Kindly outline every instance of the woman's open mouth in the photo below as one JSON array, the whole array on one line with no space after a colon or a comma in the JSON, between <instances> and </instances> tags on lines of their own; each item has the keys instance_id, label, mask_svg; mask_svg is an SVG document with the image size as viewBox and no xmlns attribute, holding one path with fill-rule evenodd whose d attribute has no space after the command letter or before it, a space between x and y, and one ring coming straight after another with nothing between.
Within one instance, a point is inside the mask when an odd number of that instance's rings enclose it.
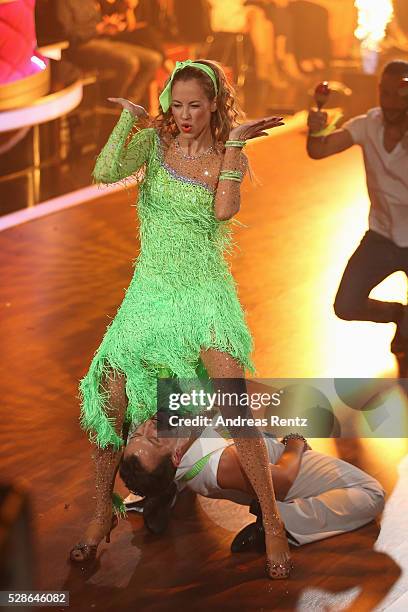
<instances>
[{"instance_id":1,"label":"woman's open mouth","mask_svg":"<svg viewBox=\"0 0 408 612\"><path fill-rule=\"evenodd\" d=\"M182 131L186 133L187 133L191 132L192 128L192 126L187 124L182 124L181 127Z\"/></svg>"}]
</instances>

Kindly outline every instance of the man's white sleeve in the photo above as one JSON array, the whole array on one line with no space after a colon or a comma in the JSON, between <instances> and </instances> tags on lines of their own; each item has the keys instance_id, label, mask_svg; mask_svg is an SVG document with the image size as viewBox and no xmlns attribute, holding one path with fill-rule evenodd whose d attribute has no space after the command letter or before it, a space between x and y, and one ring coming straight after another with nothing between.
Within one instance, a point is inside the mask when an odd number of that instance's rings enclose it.
<instances>
[{"instance_id":1,"label":"man's white sleeve","mask_svg":"<svg viewBox=\"0 0 408 612\"><path fill-rule=\"evenodd\" d=\"M367 115L359 115L349 120L343 124L342 129L349 131L352 137L354 144L362 145L365 141L366 135Z\"/></svg>"}]
</instances>

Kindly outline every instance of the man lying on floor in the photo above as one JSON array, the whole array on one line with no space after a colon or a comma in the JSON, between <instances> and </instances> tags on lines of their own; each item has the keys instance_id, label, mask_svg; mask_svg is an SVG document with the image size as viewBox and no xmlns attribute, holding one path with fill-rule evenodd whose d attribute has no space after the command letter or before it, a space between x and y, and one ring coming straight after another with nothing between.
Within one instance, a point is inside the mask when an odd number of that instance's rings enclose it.
<instances>
[{"instance_id":1,"label":"man lying on floor","mask_svg":"<svg viewBox=\"0 0 408 612\"><path fill-rule=\"evenodd\" d=\"M385 493L379 482L360 469L343 460L312 450L303 437L293 433L280 441L264 433L271 464L270 467L280 514L285 524L290 542L297 546L353 530L370 522L383 510ZM224 499L250 506L252 513L258 516L257 522L248 526L236 536L231 548L235 552L252 549L262 550L264 544L262 518L253 490L240 464L234 443L220 435L216 430L207 427L199 438L162 437L157 431L157 422L154 417L130 433L119 469L120 476L129 490L150 499L157 499L170 507L175 498L171 493L175 481L179 492L187 487L201 496Z\"/></svg>"}]
</instances>

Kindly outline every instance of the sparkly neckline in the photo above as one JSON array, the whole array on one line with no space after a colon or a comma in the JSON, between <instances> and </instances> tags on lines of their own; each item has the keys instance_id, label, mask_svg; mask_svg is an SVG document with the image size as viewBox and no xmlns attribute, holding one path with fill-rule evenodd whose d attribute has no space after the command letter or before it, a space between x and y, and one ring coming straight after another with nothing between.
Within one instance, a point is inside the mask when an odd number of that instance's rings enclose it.
<instances>
[{"instance_id":1,"label":"sparkly neckline","mask_svg":"<svg viewBox=\"0 0 408 612\"><path fill-rule=\"evenodd\" d=\"M195 160L200 158L213 152L214 152L214 148L212 144L207 150L196 155L191 155L184 153L177 137L176 136L174 140L175 144L175 149L179 155L186 159Z\"/></svg>"},{"instance_id":2,"label":"sparkly neckline","mask_svg":"<svg viewBox=\"0 0 408 612\"><path fill-rule=\"evenodd\" d=\"M159 135L158 130L153 130L156 138L156 147L155 147L157 159L162 168L163 168L174 178L187 184L190 184L198 186L204 189L208 193L214 196L216 190L207 184L201 181L184 176L180 174L173 168L165 162L165 157L163 145Z\"/></svg>"}]
</instances>

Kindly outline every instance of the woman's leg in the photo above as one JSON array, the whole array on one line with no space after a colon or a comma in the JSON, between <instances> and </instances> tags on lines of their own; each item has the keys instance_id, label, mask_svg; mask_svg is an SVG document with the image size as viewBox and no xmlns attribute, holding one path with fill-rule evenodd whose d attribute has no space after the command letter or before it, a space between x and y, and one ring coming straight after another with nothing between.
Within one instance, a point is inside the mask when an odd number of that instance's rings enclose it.
<instances>
[{"instance_id":1,"label":"woman's leg","mask_svg":"<svg viewBox=\"0 0 408 612\"><path fill-rule=\"evenodd\" d=\"M240 461L251 484L260 502L264 524L269 573L271 577L288 577L290 560L288 543L281 523L275 497L271 473L269 468L270 462L263 436L256 428L243 425L228 428L234 440ZM214 349L201 350L200 355L209 375L213 382L214 392L223 394L220 408L224 418L245 417L251 417L251 411L245 406L239 405L239 400L234 399L234 394L247 393L244 370L237 360L228 354Z\"/></svg>"},{"instance_id":2,"label":"woman's leg","mask_svg":"<svg viewBox=\"0 0 408 612\"><path fill-rule=\"evenodd\" d=\"M92 457L94 462L95 476L96 499L93 517L86 531L82 544L89 546L97 546L110 530L112 521L112 496L115 478L121 455L123 450L115 450L111 445L105 448L95 447ZM107 393L109 399L108 416L112 421L117 434L121 435L123 423L127 406L127 399L125 387L126 380L123 374L112 371L109 376L105 376L101 384L103 391ZM83 561L88 555L85 548L75 547L71 552L71 560L76 561Z\"/></svg>"}]
</instances>

